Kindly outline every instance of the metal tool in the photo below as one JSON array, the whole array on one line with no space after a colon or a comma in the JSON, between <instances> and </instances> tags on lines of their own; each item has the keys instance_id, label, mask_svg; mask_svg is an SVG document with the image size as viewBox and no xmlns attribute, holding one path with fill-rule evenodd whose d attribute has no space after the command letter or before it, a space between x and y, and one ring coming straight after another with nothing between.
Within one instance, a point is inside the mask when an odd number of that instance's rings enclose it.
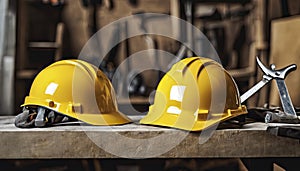
<instances>
[{"instance_id":1,"label":"metal tool","mask_svg":"<svg viewBox=\"0 0 300 171\"><path fill-rule=\"evenodd\" d=\"M284 80L289 73L295 70L296 70L297 66L294 64L288 66L284 68L277 70L275 69L275 65L271 64L270 69L264 66L257 56L256 58L257 62L264 74L263 79L245 93L240 97L242 103L254 94L270 81L270 80L275 79L277 84L278 89L283 110L283 113L282 111L274 112L266 112L265 121L267 123L274 122L295 123L300 123L300 119L297 115L288 92L288 90L284 81Z\"/></svg>"},{"instance_id":2,"label":"metal tool","mask_svg":"<svg viewBox=\"0 0 300 171\"><path fill-rule=\"evenodd\" d=\"M265 123L285 123L296 124L300 123L300 119L299 119L300 117L294 115L288 114L282 111L278 110L274 111L275 112L271 111L267 111L266 114L265 119Z\"/></svg>"},{"instance_id":3,"label":"metal tool","mask_svg":"<svg viewBox=\"0 0 300 171\"><path fill-rule=\"evenodd\" d=\"M281 70L276 72L277 75L278 73L278 78L280 79L276 79L277 86L280 94L280 98L284 112L288 114L292 114L292 115L296 116L296 113L292 103L291 99L289 95L288 90L284 81L285 76L291 71L296 69L297 68L295 64L287 67L286 70ZM274 72L275 70L275 65L273 64L272 63L271 68Z\"/></svg>"},{"instance_id":4,"label":"metal tool","mask_svg":"<svg viewBox=\"0 0 300 171\"><path fill-rule=\"evenodd\" d=\"M300 127L292 126L270 126L267 128L267 132L268 132L274 135L279 136L287 137L291 138L298 139L300 140Z\"/></svg>"},{"instance_id":5,"label":"metal tool","mask_svg":"<svg viewBox=\"0 0 300 171\"><path fill-rule=\"evenodd\" d=\"M240 97L241 101L242 104L244 102L254 94L264 86L271 80L274 78L267 73L269 72L266 72L265 68L266 68L259 59L260 58L256 57L256 62L257 60L258 65L264 73L262 80L259 82L246 92Z\"/></svg>"},{"instance_id":6,"label":"metal tool","mask_svg":"<svg viewBox=\"0 0 300 171\"><path fill-rule=\"evenodd\" d=\"M279 92L282 105L284 113L291 114L295 116L296 116L296 113L294 107L293 107L291 99L289 95L288 90L284 81L285 77L286 79L287 74L294 70L296 70L297 66L294 64L288 66L284 68L279 70L275 70L275 66L273 63L271 66L271 70L265 67L261 69L264 71L262 72L266 73L270 76L276 80L277 85Z\"/></svg>"},{"instance_id":7,"label":"metal tool","mask_svg":"<svg viewBox=\"0 0 300 171\"><path fill-rule=\"evenodd\" d=\"M278 89L280 94L280 97L283 109L285 113L290 114L296 116L296 113L289 95L288 90L285 84L284 80L289 73L294 70L298 67L294 64L288 66L284 68L277 70L275 70L275 65L273 64L271 65L271 69L269 69L262 64L262 63L257 56L256 58L257 62L262 71L263 71L264 75L262 80L254 86L241 96L241 102L243 102L253 95L255 93L270 81L270 80L275 79L277 84Z\"/></svg>"}]
</instances>

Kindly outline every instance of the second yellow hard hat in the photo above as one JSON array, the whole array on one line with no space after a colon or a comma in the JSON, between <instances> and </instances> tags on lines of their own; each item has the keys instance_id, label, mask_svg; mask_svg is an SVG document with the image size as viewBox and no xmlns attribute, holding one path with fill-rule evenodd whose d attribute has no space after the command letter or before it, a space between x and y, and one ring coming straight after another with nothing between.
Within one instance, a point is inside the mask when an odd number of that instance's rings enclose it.
<instances>
[{"instance_id":1,"label":"second yellow hard hat","mask_svg":"<svg viewBox=\"0 0 300 171\"><path fill-rule=\"evenodd\" d=\"M219 122L247 113L246 107L242 105L241 106L238 88L235 82L228 72L218 63L208 58L196 57L193 57L184 59L173 65L171 69L162 79L159 84L155 94L154 104L149 107L149 113L139 122L143 124L156 125L177 128L192 131L199 131L219 123Z\"/></svg>"}]
</instances>

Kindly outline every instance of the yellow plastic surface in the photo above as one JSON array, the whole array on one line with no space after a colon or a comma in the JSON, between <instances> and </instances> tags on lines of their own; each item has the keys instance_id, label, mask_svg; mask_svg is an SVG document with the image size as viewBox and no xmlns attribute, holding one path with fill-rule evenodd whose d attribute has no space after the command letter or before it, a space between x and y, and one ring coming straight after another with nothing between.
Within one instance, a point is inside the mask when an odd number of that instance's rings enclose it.
<instances>
[{"instance_id":1,"label":"yellow plastic surface","mask_svg":"<svg viewBox=\"0 0 300 171\"><path fill-rule=\"evenodd\" d=\"M96 66L80 60L63 60L54 63L41 71L36 77L32 83L29 95L25 99L23 106L30 106L35 105L44 107L93 125L112 125L123 124L131 122L128 117L118 111L116 101L114 90L108 78Z\"/></svg>"},{"instance_id":2,"label":"yellow plastic surface","mask_svg":"<svg viewBox=\"0 0 300 171\"><path fill-rule=\"evenodd\" d=\"M156 125L177 128L192 131L199 131L214 125L225 120L247 113L246 106L241 106L239 94L235 81L221 65L211 59L199 57L192 57L184 59L173 65L171 69L161 80L156 91L154 104L149 107L149 113L139 122L142 124Z\"/></svg>"}]
</instances>

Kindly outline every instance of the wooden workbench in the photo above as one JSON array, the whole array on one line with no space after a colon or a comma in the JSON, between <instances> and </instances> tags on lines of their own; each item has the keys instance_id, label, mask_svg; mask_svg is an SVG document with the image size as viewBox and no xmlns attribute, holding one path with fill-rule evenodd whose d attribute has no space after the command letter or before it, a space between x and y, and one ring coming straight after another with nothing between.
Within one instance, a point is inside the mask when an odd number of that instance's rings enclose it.
<instances>
[{"instance_id":1,"label":"wooden workbench","mask_svg":"<svg viewBox=\"0 0 300 171\"><path fill-rule=\"evenodd\" d=\"M253 123L245 125L242 129L224 129L213 131L211 137L200 133L191 133L175 129L132 124L111 127L107 126L73 125L67 125L44 128L21 129L14 126L14 116L2 116L0 119L0 159L24 159L81 158L120 158L124 157L131 158L143 158L147 157L168 158L235 157L300 157L300 149L299 140L283 137L277 137L266 132L267 125L263 123ZM207 137L207 141L203 143L199 143L199 136L202 136L201 142ZM131 118L138 121L141 117L136 116Z\"/></svg>"}]
</instances>

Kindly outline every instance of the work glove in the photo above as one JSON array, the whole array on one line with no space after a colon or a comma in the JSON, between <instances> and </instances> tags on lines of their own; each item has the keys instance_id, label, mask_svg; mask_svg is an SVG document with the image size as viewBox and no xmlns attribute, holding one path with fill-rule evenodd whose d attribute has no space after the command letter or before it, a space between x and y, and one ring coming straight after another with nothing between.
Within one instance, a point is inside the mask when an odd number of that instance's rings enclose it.
<instances>
[{"instance_id":1,"label":"work glove","mask_svg":"<svg viewBox=\"0 0 300 171\"><path fill-rule=\"evenodd\" d=\"M21 128L25 128L42 127L51 126L55 124L60 123L71 121L73 121L76 119L71 118L48 109L41 107L24 107L22 113L18 114L15 119L15 126Z\"/></svg>"}]
</instances>

